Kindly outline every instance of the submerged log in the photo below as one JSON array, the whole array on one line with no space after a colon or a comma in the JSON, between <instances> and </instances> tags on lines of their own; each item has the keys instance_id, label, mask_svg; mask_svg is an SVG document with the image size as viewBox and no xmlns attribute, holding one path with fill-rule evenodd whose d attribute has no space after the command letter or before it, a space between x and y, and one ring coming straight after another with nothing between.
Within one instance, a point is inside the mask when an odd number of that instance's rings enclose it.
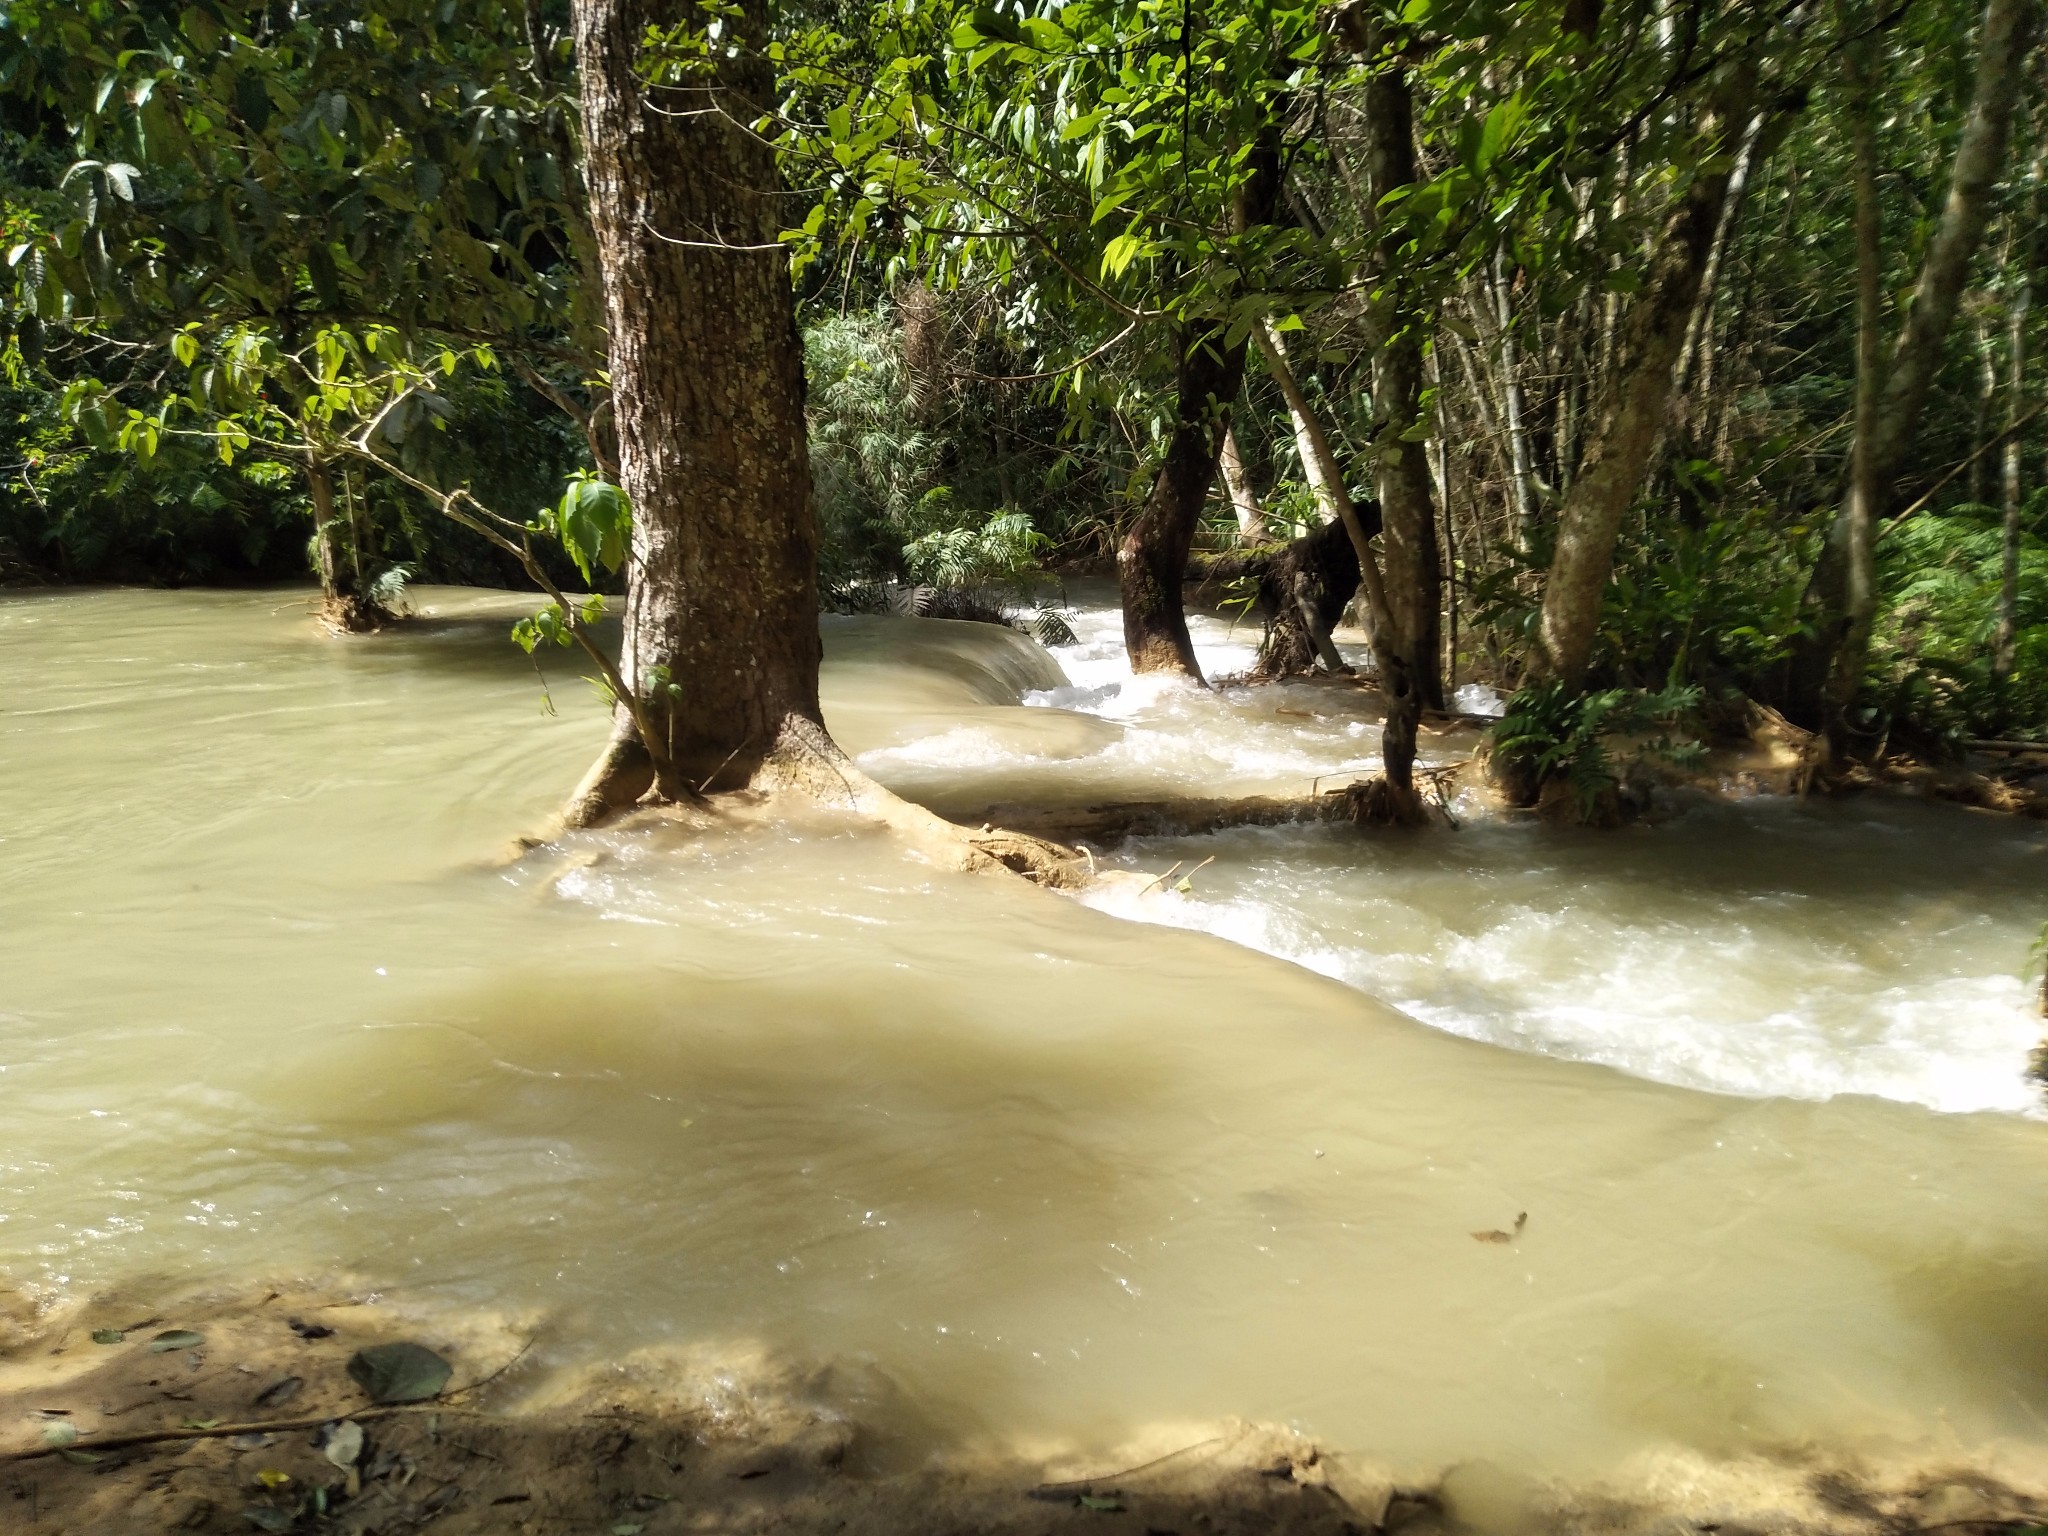
<instances>
[{"instance_id":1,"label":"submerged log","mask_svg":"<svg viewBox=\"0 0 2048 1536\"><path fill-rule=\"evenodd\" d=\"M1240 826L1270 826L1344 820L1349 816L1341 792L1303 796L1220 798L1186 797L1065 807L1004 805L991 808L983 815L1006 832L1068 844L1084 842L1104 846L1134 837L1195 835Z\"/></svg>"}]
</instances>

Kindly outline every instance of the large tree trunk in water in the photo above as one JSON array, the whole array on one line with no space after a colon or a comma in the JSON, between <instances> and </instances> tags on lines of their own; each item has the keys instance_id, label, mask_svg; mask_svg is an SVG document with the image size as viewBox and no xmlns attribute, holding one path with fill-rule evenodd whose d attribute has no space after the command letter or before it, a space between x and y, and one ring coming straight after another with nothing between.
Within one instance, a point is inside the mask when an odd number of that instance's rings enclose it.
<instances>
[{"instance_id":1,"label":"large tree trunk in water","mask_svg":"<svg viewBox=\"0 0 2048 1536\"><path fill-rule=\"evenodd\" d=\"M1254 681L1270 681L1313 673L1319 666L1331 673L1349 672L1330 635L1360 585L1359 561L1344 524L1332 521L1285 545L1235 554L1194 557L1189 573L1189 582L1206 583L1252 578L1257 584L1256 610L1266 623L1266 636L1250 676ZM1380 532L1378 504L1369 502L1355 509L1369 536Z\"/></svg>"},{"instance_id":2,"label":"large tree trunk in water","mask_svg":"<svg viewBox=\"0 0 2048 1536\"><path fill-rule=\"evenodd\" d=\"M1229 405L1240 391L1245 345L1226 346L1223 326L1204 321L1186 322L1179 335L1176 422L1145 506L1124 539L1117 557L1122 594L1124 634L1133 672L1177 672L1198 683L1203 681L1187 626L1182 586L1195 531L1215 477Z\"/></svg>"},{"instance_id":3,"label":"large tree trunk in water","mask_svg":"<svg viewBox=\"0 0 2048 1536\"><path fill-rule=\"evenodd\" d=\"M1409 283L1397 222L1388 218L1381 237L1382 285L1372 309L1374 405L1383 422L1376 448L1376 481L1381 510L1382 569L1375 574L1362 554L1361 569L1370 599L1378 586L1373 641L1386 708L1382 739L1383 787L1378 815L1393 822L1421 822L1426 815L1412 775L1421 710L1442 705L1439 628L1441 571L1428 463L1420 437L1425 320L1420 299ZM1366 86L1365 112L1371 185L1376 204L1416 180L1411 85L1404 64L1382 69Z\"/></svg>"},{"instance_id":4,"label":"large tree trunk in water","mask_svg":"<svg viewBox=\"0 0 2048 1536\"><path fill-rule=\"evenodd\" d=\"M356 566L353 541L345 536L343 521L335 506L333 466L316 453L308 452L306 473L315 525L314 546L315 562L322 593L321 621L338 633L365 633L377 629L383 616L361 593L360 572Z\"/></svg>"},{"instance_id":5,"label":"large tree trunk in water","mask_svg":"<svg viewBox=\"0 0 2048 1536\"><path fill-rule=\"evenodd\" d=\"M1834 522L1806 595L1809 636L1794 651L1788 712L1799 724L1822 732L1831 751L1842 751L1850 735L1846 713L1866 670L1875 605L1874 528L1885 514L1918 426L1970 268L1984 231L2006 150L2025 57L2040 20L2038 0L1989 0L1980 35L1978 70L1940 222L1925 254L1909 308L1867 424L1854 452L1867 460Z\"/></svg>"},{"instance_id":6,"label":"large tree trunk in water","mask_svg":"<svg viewBox=\"0 0 2048 1536\"><path fill-rule=\"evenodd\" d=\"M1588 668L1621 521L1636 498L1662 433L1672 386L1726 195L1734 157L1727 142L1701 145L1702 164L1665 218L1643 287L1630 306L1623 328L1621 364L1607 371L1583 458L1560 509L1556 545L1546 583L1540 621L1540 645L1531 660L1533 679L1581 683ZM1739 134L1749 115L1754 75L1739 64L1704 130L1710 141Z\"/></svg>"},{"instance_id":7,"label":"large tree trunk in water","mask_svg":"<svg viewBox=\"0 0 2048 1536\"><path fill-rule=\"evenodd\" d=\"M683 0L575 0L573 15L582 94L591 223L603 273L621 482L633 505L633 542L620 671L659 740L644 741L625 707L616 709L613 742L571 802L570 820L584 824L649 792L670 801L745 785L767 769L837 756L823 730L816 685L821 654L801 350L781 226L774 152L746 126L773 103L763 0L750 0L727 34L740 46L704 76L650 90L635 73L647 28L697 19Z\"/></svg>"}]
</instances>

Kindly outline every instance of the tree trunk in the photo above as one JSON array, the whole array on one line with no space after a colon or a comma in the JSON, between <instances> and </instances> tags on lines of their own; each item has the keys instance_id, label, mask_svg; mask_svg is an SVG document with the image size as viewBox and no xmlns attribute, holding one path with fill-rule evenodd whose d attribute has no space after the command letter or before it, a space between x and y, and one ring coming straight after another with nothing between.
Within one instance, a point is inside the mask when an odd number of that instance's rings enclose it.
<instances>
[{"instance_id":1,"label":"tree trunk","mask_svg":"<svg viewBox=\"0 0 2048 1536\"><path fill-rule=\"evenodd\" d=\"M1764 134L1766 114L1753 114L1744 132L1724 198L1724 202L1683 345L1674 386L1674 396L1681 409L1688 407L1687 397L1696 372L1703 377L1702 397L1710 393L1714 342L1714 315L1722 270L1740 218Z\"/></svg>"},{"instance_id":2,"label":"tree trunk","mask_svg":"<svg viewBox=\"0 0 2048 1536\"><path fill-rule=\"evenodd\" d=\"M1939 225L1926 250L1906 318L1891 354L1870 419L1863 490L1853 485L1833 523L1805 597L1808 636L1794 651L1788 712L1798 724L1821 731L1832 747L1847 741L1846 709L1865 671L1874 616L1873 527L1885 515L1939 366L1973 257L1982 238L2006 150L2025 57L2038 23L2038 0L1989 0L1980 35L1977 74Z\"/></svg>"},{"instance_id":3,"label":"tree trunk","mask_svg":"<svg viewBox=\"0 0 2048 1536\"><path fill-rule=\"evenodd\" d=\"M1198 683L1203 681L1186 625L1183 586L1195 530L1216 478L1232 407L1243 384L1245 342L1227 343L1227 320L1187 319L1178 333L1176 422L1145 506L1117 551L1126 644L1133 672L1175 671ZM1239 233L1272 223L1280 194L1280 155L1276 128L1252 150L1249 176L1239 188L1229 217Z\"/></svg>"},{"instance_id":4,"label":"tree trunk","mask_svg":"<svg viewBox=\"0 0 2048 1536\"><path fill-rule=\"evenodd\" d=\"M354 547L335 505L333 465L312 450L308 450L306 472L315 525L314 542L315 563L322 591L321 620L336 633L366 633L377 629L382 615L360 590L359 570L350 570L354 563Z\"/></svg>"},{"instance_id":5,"label":"tree trunk","mask_svg":"<svg viewBox=\"0 0 2048 1536\"><path fill-rule=\"evenodd\" d=\"M1606 372L1582 461L1560 510L1556 546L1545 589L1540 620L1540 644L1532 660L1533 678L1581 685L1588 668L1621 521L1636 498L1661 435L1673 380L1730 180L1732 159L1723 140L1748 120L1754 78L1746 70L1734 81L1706 124L1699 168L1670 210L1657 237L1643 287L1628 309L1616 366Z\"/></svg>"},{"instance_id":6,"label":"tree trunk","mask_svg":"<svg viewBox=\"0 0 2048 1536\"><path fill-rule=\"evenodd\" d=\"M1440 660L1440 564L1435 513L1423 436L1424 337L1428 323L1401 245L1405 237L1396 220L1384 219L1380 238L1381 286L1371 310L1374 408L1382 420L1375 448L1375 476L1382 519L1380 571L1360 570L1369 590L1380 587L1373 641L1386 707L1382 738L1383 775L1373 814L1394 823L1422 822L1426 815L1412 776L1421 710L1443 705ZM1365 113L1370 179L1376 205L1417 180L1411 86L1405 65L1381 69L1366 85Z\"/></svg>"},{"instance_id":7,"label":"tree trunk","mask_svg":"<svg viewBox=\"0 0 2048 1536\"><path fill-rule=\"evenodd\" d=\"M1176 419L1165 456L1144 507L1118 550L1125 640L1133 672L1177 672L1198 683L1204 682L1187 627L1182 586L1197 524L1216 477L1229 403L1237 397L1243 377L1244 345L1226 346L1223 327L1205 320L1184 323L1179 336Z\"/></svg>"},{"instance_id":8,"label":"tree trunk","mask_svg":"<svg viewBox=\"0 0 2048 1536\"><path fill-rule=\"evenodd\" d=\"M1360 583L1367 588L1365 627L1371 641L1380 625L1380 600L1371 595L1379 579L1369 542L1380 530L1377 524L1367 529L1351 499L1341 464L1289 361L1282 336L1270 320L1261 319L1254 331L1271 374L1288 405L1300 460L1322 517L1345 528L1360 561Z\"/></svg>"},{"instance_id":9,"label":"tree trunk","mask_svg":"<svg viewBox=\"0 0 2048 1536\"><path fill-rule=\"evenodd\" d=\"M1224 484L1236 516L1240 543L1251 545L1263 543L1270 537L1269 527L1239 450L1233 424L1225 426L1220 457L1220 467Z\"/></svg>"},{"instance_id":10,"label":"tree trunk","mask_svg":"<svg viewBox=\"0 0 2048 1536\"><path fill-rule=\"evenodd\" d=\"M1359 587L1359 565L1347 530L1341 522L1330 522L1285 545L1230 555L1195 557L1188 573L1191 582L1208 583L1250 578L1257 583L1256 609L1266 626L1265 639L1250 676L1259 682L1314 673L1319 665L1329 673L1349 672L1330 636ZM1355 510L1370 534L1379 532L1378 505L1368 502Z\"/></svg>"},{"instance_id":11,"label":"tree trunk","mask_svg":"<svg viewBox=\"0 0 2048 1536\"><path fill-rule=\"evenodd\" d=\"M2041 256L2040 221L2044 172L2048 172L2048 128L2044 128L2027 176L2024 199L2016 219L2021 231L2018 283L2008 302L2008 371L2006 433L2001 455L2002 531L2000 592L1991 663L1994 678L2002 684L2010 677L2016 661L2019 561L2023 491L2024 446L2018 428L2026 412L2027 328L2037 265Z\"/></svg>"},{"instance_id":12,"label":"tree trunk","mask_svg":"<svg viewBox=\"0 0 2048 1536\"><path fill-rule=\"evenodd\" d=\"M1844 50L1843 63L1851 122L1857 263L1856 379L1850 473L1840 524L1846 531L1846 610L1859 615L1865 633L1855 650L1860 660L1874 606L1874 548L1879 495L1876 427L1883 385L1880 328L1882 321L1882 238L1875 117L1878 49L1866 38ZM1830 673L1826 689L1829 750L1837 754L1845 749L1846 710L1860 680L1860 664L1853 669L1839 665ZM1846 646L1837 655L1838 662L1852 649Z\"/></svg>"},{"instance_id":13,"label":"tree trunk","mask_svg":"<svg viewBox=\"0 0 2048 1536\"><path fill-rule=\"evenodd\" d=\"M633 505L633 534L620 672L660 739L644 741L624 706L615 709L613 741L571 801L570 821L585 824L651 790L658 799L689 799L709 786L736 789L772 769L837 755L823 729L816 688L821 654L802 363L780 215L774 152L746 126L773 103L773 76L763 57L766 3L752 0L725 25L740 45L704 75L650 88L636 71L647 30L697 19L679 0L575 0L572 10L581 84L591 224L603 274L621 483Z\"/></svg>"},{"instance_id":14,"label":"tree trunk","mask_svg":"<svg viewBox=\"0 0 2048 1536\"><path fill-rule=\"evenodd\" d=\"M1511 461L1511 487L1514 511L1512 535L1515 550L1526 555L1536 521L1535 479L1525 418L1527 413L1506 252L1497 247L1490 270L1490 287L1500 351L1503 407Z\"/></svg>"}]
</instances>

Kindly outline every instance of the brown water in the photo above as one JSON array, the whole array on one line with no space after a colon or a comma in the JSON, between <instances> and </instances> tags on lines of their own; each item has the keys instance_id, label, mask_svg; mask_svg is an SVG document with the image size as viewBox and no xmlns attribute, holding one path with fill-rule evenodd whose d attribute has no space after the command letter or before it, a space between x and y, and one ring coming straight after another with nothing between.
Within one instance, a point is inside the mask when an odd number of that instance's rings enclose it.
<instances>
[{"instance_id":1,"label":"brown water","mask_svg":"<svg viewBox=\"0 0 2048 1536\"><path fill-rule=\"evenodd\" d=\"M602 735L598 708L565 670L548 716L531 665L504 641L506 599L430 591L434 619L367 641L316 634L296 594L94 592L0 597L0 1267L9 1284L67 1293L130 1277L347 1276L410 1297L547 1314L546 1359L576 1365L658 1342L751 1342L856 1364L853 1406L922 1439L1055 1437L1106 1445L1142 1425L1242 1414L1421 1468L1472 1457L1581 1476L1670 1445L1720 1453L1793 1441L2048 1445L2048 1134L2019 1075L2033 1028L2017 973L2048 896L2048 842L2037 827L1919 807L1698 809L1663 827L1599 839L1496 824L1400 843L1297 830L1126 851L1134 868L1218 854L1191 892L1097 898L1143 925L1011 882L940 873L830 812L767 835L592 834L503 867L494 855L555 805ZM1370 756L1372 733L1306 690L1207 698L1132 685L1086 643L1059 665L1021 639L984 626L828 619L827 715L871 770L921 794L1021 798L1054 783L1271 787ZM1527 1211L1514 1244L1473 1241Z\"/></svg>"}]
</instances>

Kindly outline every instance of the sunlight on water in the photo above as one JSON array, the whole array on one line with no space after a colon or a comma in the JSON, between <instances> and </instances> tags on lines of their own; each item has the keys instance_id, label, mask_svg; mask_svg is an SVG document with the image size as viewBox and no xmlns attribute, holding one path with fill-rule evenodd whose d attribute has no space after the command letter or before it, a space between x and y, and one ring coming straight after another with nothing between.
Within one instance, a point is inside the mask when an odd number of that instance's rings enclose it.
<instances>
[{"instance_id":1,"label":"sunlight on water","mask_svg":"<svg viewBox=\"0 0 2048 1536\"><path fill-rule=\"evenodd\" d=\"M1052 1433L1105 1444L1134 1425L1244 1414L1421 1466L1480 1455L1547 1469L1599 1469L1647 1445L1727 1450L1796 1440L2043 1438L2048 1352L2036 1320L2048 1273L2039 1191L2048 1127L2016 1110L2029 1025L2016 978L2048 870L2040 828L1911 806L1706 808L1611 837L1497 824L1406 841L1325 831L1237 833L1203 843L1193 891L1143 897L1130 924L1017 883L938 872L828 809L769 832L688 839L664 829L585 834L506 865L506 840L538 824L593 753L604 725L574 677L552 676L556 715L503 631L518 600L431 591L429 620L365 642L314 634L298 594L96 592L0 597L0 976L0 1275L64 1292L152 1274L176 1283L328 1275L417 1298L546 1313L551 1363L601 1360L654 1340L745 1341L866 1363L901 1389L887 1413L914 1440ZM893 783L940 785L961 804L1026 799L1065 777L1114 792L1230 792L1371 757L1375 729L1331 686L1211 695L1130 687L1101 653L1061 669L1021 638L983 626L828 620L827 710L835 730ZM1119 856L1152 872L1198 849L1162 843ZM1513 1244L1473 1241L1527 1213Z\"/></svg>"}]
</instances>

